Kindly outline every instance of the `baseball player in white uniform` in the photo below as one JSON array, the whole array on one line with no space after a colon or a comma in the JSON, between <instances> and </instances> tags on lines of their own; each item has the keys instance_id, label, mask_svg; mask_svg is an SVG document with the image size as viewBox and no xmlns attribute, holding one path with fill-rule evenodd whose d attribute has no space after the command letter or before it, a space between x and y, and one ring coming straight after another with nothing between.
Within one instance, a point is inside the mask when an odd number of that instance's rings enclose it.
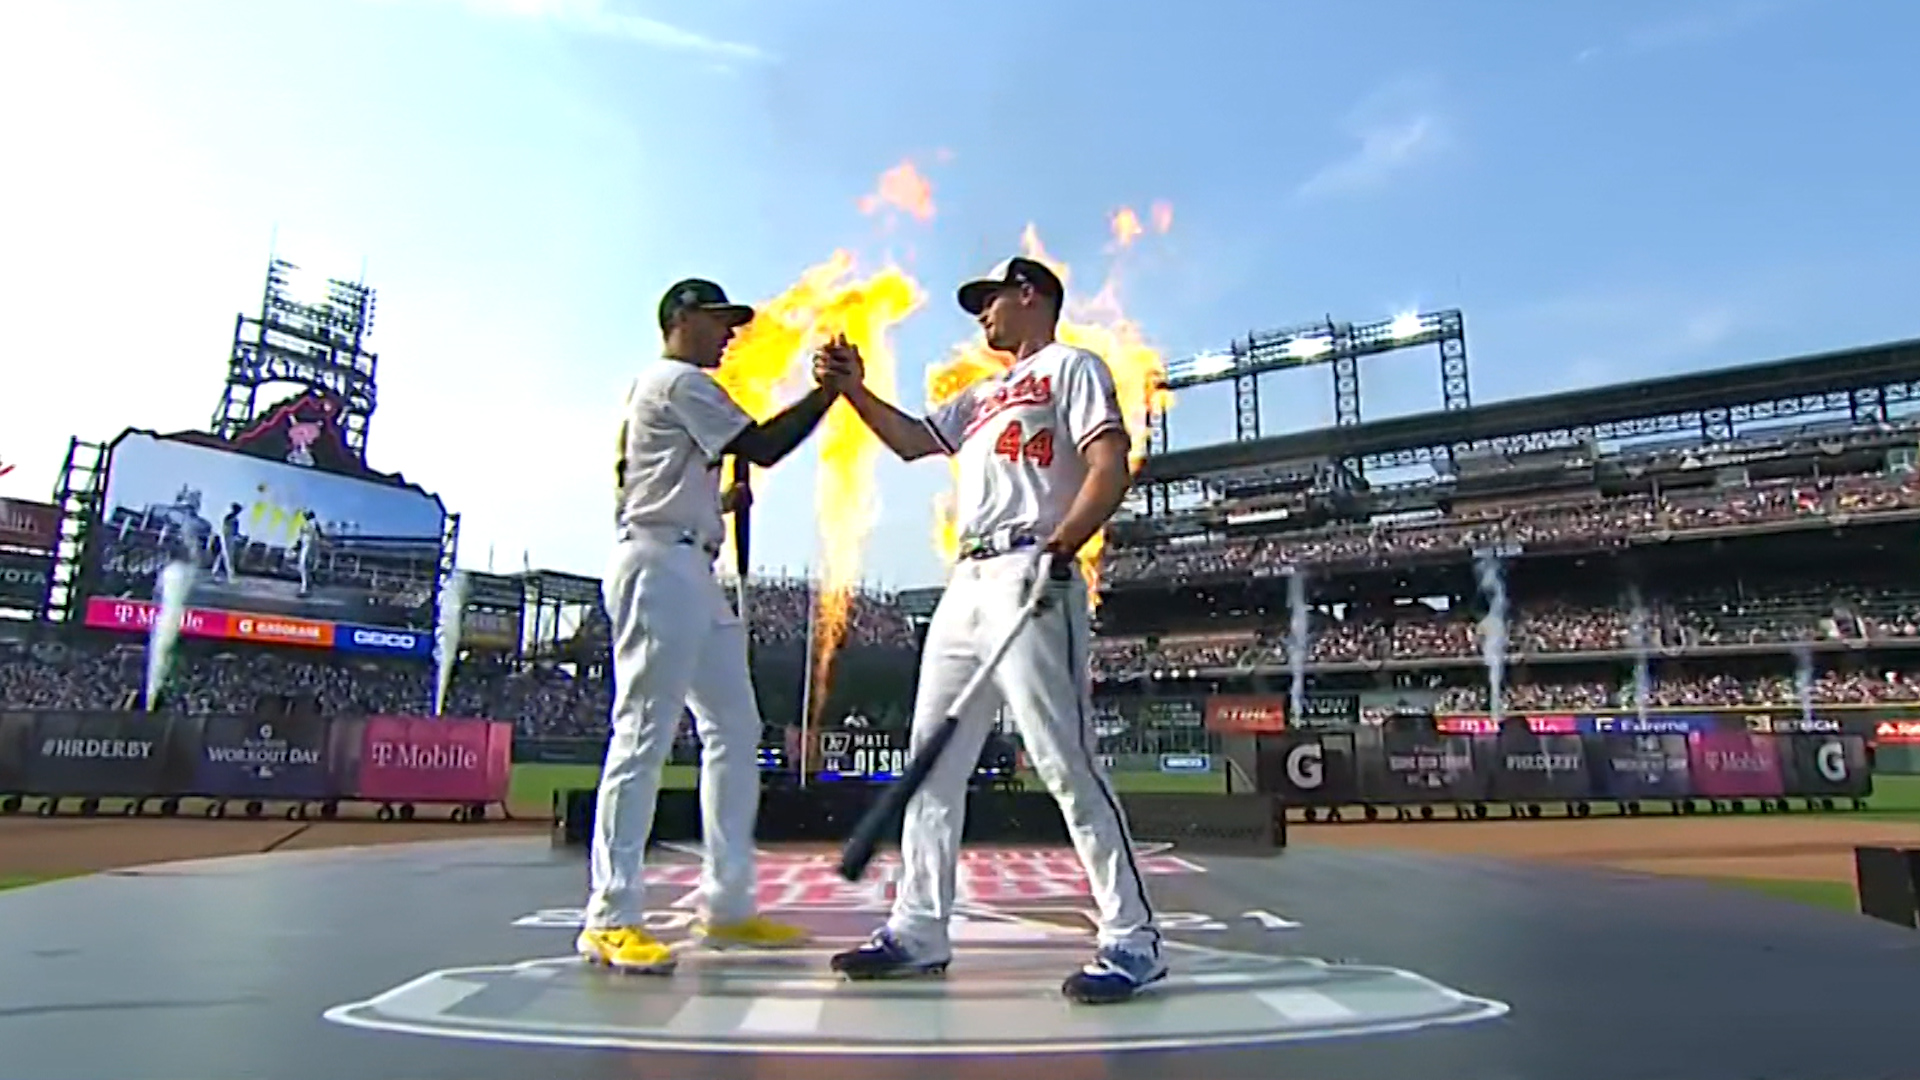
<instances>
[{"instance_id":1,"label":"baseball player in white uniform","mask_svg":"<svg viewBox=\"0 0 1920 1080\"><path fill-rule=\"evenodd\" d=\"M1073 558L1117 510L1130 484L1129 442L1111 373L1101 356L1054 340L1065 289L1057 276L1040 262L1017 257L959 290L959 304L978 319L990 347L1014 358L1008 370L967 390L924 420L904 413L864 388L858 349L837 341L816 357L816 378L838 389L880 439L905 461L940 453L957 458L960 553L927 632L913 726L915 748L940 725L979 663L1016 624L1044 553L1052 556L1057 601L1021 631L990 679L993 692L976 696L955 738L906 810L902 842L903 873L890 917L868 944L833 957L832 968L853 979L943 974L952 956L948 925L953 913L967 783L1001 702L1013 715L1035 769L1058 801L1099 910L1096 957L1066 980L1063 992L1088 1004L1125 1000L1166 975L1161 938L1118 798L1097 757L1092 717L1088 594Z\"/></svg>"},{"instance_id":2,"label":"baseball player in white uniform","mask_svg":"<svg viewBox=\"0 0 1920 1080\"><path fill-rule=\"evenodd\" d=\"M700 938L710 945L782 946L803 941L803 932L757 914L754 836L759 797L758 745L763 723L749 673L747 627L731 605L713 567L726 534L722 514L746 508L746 491L720 488L722 458L733 454L768 468L792 452L819 423L837 392L820 386L777 416L758 424L734 402L711 374L734 332L754 315L710 281L686 280L671 287L658 308L664 355L635 378L624 404L615 470L617 540L605 582L613 655L612 734L599 786L591 859L591 890L576 950L590 961L634 972L665 973L674 969L674 952L644 929L644 863L664 765L683 714L690 710L703 748L700 787L704 834Z\"/></svg>"}]
</instances>

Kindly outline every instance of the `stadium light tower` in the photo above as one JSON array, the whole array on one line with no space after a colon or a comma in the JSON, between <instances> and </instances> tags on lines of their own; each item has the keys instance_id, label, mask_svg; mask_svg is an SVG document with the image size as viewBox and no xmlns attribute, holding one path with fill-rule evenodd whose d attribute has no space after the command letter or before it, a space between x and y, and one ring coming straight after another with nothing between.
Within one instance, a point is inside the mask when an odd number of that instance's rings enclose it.
<instances>
[{"instance_id":1,"label":"stadium light tower","mask_svg":"<svg viewBox=\"0 0 1920 1080\"><path fill-rule=\"evenodd\" d=\"M301 267L277 256L270 259L259 317L237 316L225 389L211 425L212 434L232 440L256 422L261 388L282 383L325 392L341 401L340 429L343 442L356 457L365 462L367 433L376 402L375 377L378 356L363 349L373 324L374 290L363 284L330 278L308 290L298 289Z\"/></svg>"},{"instance_id":2,"label":"stadium light tower","mask_svg":"<svg viewBox=\"0 0 1920 1080\"><path fill-rule=\"evenodd\" d=\"M1463 410L1472 406L1463 314L1458 309L1427 313L1404 313L1385 320L1359 325L1327 319L1282 330L1251 334L1223 349L1177 359L1168 364L1165 385L1170 391L1231 380L1235 387L1235 442L1260 439L1260 377L1269 372L1320 365L1332 365L1335 425L1349 426L1361 423L1360 361L1366 357L1434 344L1439 346L1441 388L1445 410ZM1155 411L1151 418L1148 454L1165 453L1168 448L1167 411ZM1168 492L1149 489L1149 514L1165 508ZM1358 476L1360 462L1344 463Z\"/></svg>"},{"instance_id":3,"label":"stadium light tower","mask_svg":"<svg viewBox=\"0 0 1920 1080\"><path fill-rule=\"evenodd\" d=\"M1458 309L1432 313L1407 313L1363 326L1326 320L1278 331L1254 334L1222 351L1208 352L1175 360L1168 364L1166 386L1172 390L1230 380L1234 381L1236 400L1236 442L1260 438L1259 376L1274 371L1329 363L1334 369L1335 424L1343 427L1361 422L1359 363L1362 358L1437 343L1440 348L1442 390L1445 410L1467 409L1471 403L1463 317ZM1155 424L1164 448L1165 412L1155 413Z\"/></svg>"}]
</instances>

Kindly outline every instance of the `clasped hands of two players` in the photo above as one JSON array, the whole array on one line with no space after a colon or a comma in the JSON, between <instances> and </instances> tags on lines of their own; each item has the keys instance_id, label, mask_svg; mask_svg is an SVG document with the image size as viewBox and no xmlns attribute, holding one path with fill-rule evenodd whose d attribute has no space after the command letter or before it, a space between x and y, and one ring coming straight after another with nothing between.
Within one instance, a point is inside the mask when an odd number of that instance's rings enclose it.
<instances>
[{"instance_id":1,"label":"clasped hands of two players","mask_svg":"<svg viewBox=\"0 0 1920 1080\"><path fill-rule=\"evenodd\" d=\"M864 380L864 364L857 347L840 334L816 351L813 369L814 378L818 384L841 395ZM1051 606L1064 597L1067 583L1071 580L1074 561L1074 548L1055 537L1042 547L1042 557L1048 569L1048 595L1042 599L1042 607Z\"/></svg>"}]
</instances>

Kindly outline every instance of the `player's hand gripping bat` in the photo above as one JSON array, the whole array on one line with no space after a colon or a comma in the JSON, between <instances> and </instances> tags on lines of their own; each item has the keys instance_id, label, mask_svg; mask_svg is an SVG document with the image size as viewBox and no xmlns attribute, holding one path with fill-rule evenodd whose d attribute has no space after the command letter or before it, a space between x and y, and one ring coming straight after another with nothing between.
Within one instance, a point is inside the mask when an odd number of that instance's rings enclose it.
<instances>
[{"instance_id":1,"label":"player's hand gripping bat","mask_svg":"<svg viewBox=\"0 0 1920 1080\"><path fill-rule=\"evenodd\" d=\"M909 761L901 777L890 785L857 823L843 849L838 871L846 881L859 881L874 858L882 831L901 813L921 787L957 733L960 720L1015 641L1033 619L1049 610L1060 594L1062 584L1072 577L1072 557L1043 552L1035 579L1016 621L956 696L945 717Z\"/></svg>"}]
</instances>

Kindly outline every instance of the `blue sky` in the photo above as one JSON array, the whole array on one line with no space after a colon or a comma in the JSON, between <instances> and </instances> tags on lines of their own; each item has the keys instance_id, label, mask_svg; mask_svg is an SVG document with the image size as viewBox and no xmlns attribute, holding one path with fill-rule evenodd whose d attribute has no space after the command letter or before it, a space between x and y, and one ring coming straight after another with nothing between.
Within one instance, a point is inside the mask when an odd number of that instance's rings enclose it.
<instances>
[{"instance_id":1,"label":"blue sky","mask_svg":"<svg viewBox=\"0 0 1920 1080\"><path fill-rule=\"evenodd\" d=\"M0 410L0 495L46 497L71 434L105 441L129 424L163 430L206 425L217 401L235 312L255 306L271 237L288 256L377 287L381 401L369 439L372 463L437 491L463 518L463 563L597 572L606 556L613 413L624 381L656 351L652 306L668 281L698 272L751 299L771 295L840 246L875 261L908 248L929 300L897 334L905 385L972 329L950 300L954 283L1010 252L1031 220L1054 253L1097 280L1111 210L1171 201L1173 232L1145 240L1124 273L1128 310L1171 357L1325 314L1361 322L1413 308L1464 308L1476 400L1487 401L1916 335L1920 91L1907 73L1920 7L1894 0L1645 3L1205 0L1190 6L1057 0L940 5L730 0L679 6L637 0L22 0L0 10L0 132L10 163L0 214L0 299L8 326ZM948 479L941 465L882 462L883 519L868 548L873 579L892 586L937 581L929 505ZM938 218L883 232L855 206L883 169L911 156L934 182ZM1367 366L1365 414L1378 417L1438 407L1437 356L1424 349ZM1271 432L1330 420L1328 371L1275 376L1264 389ZM1183 396L1171 423L1176 447L1231 438L1230 395L1224 386ZM812 467L804 452L768 478L756 520L811 519ZM814 556L807 530L760 526L754 561L794 569Z\"/></svg>"}]
</instances>

